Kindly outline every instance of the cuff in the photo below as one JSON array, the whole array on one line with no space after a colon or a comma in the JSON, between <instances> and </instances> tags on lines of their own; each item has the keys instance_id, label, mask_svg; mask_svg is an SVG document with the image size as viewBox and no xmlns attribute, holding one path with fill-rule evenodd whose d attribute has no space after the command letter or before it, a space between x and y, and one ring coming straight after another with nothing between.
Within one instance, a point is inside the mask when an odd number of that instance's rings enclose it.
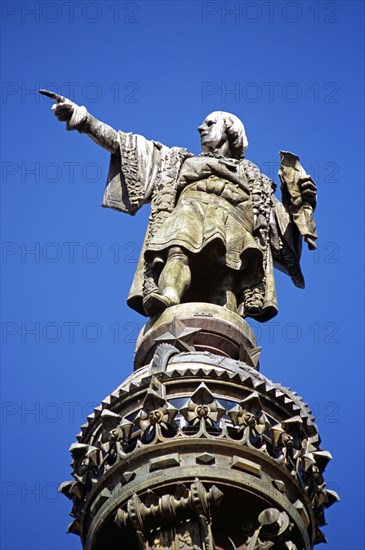
<instances>
[{"instance_id":1,"label":"cuff","mask_svg":"<svg viewBox=\"0 0 365 550\"><path fill-rule=\"evenodd\" d=\"M67 124L67 130L79 130L87 119L88 115L88 112L85 106L76 106L70 119Z\"/></svg>"}]
</instances>

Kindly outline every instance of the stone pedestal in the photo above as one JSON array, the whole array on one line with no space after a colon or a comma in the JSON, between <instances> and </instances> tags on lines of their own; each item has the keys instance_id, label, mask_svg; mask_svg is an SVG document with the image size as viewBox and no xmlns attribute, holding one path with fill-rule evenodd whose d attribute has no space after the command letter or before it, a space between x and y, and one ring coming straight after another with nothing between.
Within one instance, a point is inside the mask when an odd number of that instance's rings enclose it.
<instances>
[{"instance_id":1,"label":"stone pedestal","mask_svg":"<svg viewBox=\"0 0 365 550\"><path fill-rule=\"evenodd\" d=\"M325 540L320 528L325 523L324 510L338 498L334 492L326 490L322 474L332 455L320 448L320 438L311 413L301 398L287 388L272 382L258 372L259 349L248 325L238 316L218 307L205 304L187 304L171 308L146 326L139 337L135 359L135 372L95 410L70 449L73 459L73 481L62 483L60 490L73 500L71 532L79 534L85 550L142 549L226 550L285 549L306 550Z\"/></svg>"},{"instance_id":2,"label":"stone pedestal","mask_svg":"<svg viewBox=\"0 0 365 550\"><path fill-rule=\"evenodd\" d=\"M216 305L204 303L188 303L168 308L159 317L151 319L142 329L137 341L134 363L135 370L147 364L152 360L155 350L161 342L168 342L174 345L181 351L208 351L217 355L243 361L251 366L258 368L260 349L257 345L255 337L251 328L240 316L233 312Z\"/></svg>"}]
</instances>

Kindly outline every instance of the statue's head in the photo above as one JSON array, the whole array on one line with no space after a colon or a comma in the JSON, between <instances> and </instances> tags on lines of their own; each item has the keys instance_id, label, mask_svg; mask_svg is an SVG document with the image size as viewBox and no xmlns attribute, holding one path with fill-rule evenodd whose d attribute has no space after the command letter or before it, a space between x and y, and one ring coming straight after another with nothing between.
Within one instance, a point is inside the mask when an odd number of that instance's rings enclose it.
<instances>
[{"instance_id":1,"label":"statue's head","mask_svg":"<svg viewBox=\"0 0 365 550\"><path fill-rule=\"evenodd\" d=\"M240 159L244 158L246 150L248 146L248 142L243 124L238 117L230 113L220 111L216 111L209 114L198 129L201 136L201 141L203 152L216 152L224 149L225 144L228 144L229 154L225 153L229 157Z\"/></svg>"}]
</instances>

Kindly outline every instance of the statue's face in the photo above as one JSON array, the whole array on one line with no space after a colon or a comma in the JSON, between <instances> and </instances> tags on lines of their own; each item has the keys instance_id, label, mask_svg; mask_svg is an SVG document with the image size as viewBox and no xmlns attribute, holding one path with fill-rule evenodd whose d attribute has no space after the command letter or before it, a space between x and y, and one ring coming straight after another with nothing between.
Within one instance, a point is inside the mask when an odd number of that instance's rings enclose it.
<instances>
[{"instance_id":1,"label":"statue's face","mask_svg":"<svg viewBox=\"0 0 365 550\"><path fill-rule=\"evenodd\" d=\"M202 148L204 152L214 152L221 148L224 143L228 141L224 120L222 116L212 114L207 116L207 117L202 124L198 129L201 137L201 142Z\"/></svg>"}]
</instances>

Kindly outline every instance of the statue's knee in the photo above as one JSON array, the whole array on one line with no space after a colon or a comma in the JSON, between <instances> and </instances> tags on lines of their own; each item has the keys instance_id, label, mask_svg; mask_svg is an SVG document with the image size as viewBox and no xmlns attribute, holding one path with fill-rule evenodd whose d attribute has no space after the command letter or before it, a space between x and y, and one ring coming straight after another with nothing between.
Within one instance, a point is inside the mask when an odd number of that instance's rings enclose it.
<instances>
[{"instance_id":1,"label":"statue's knee","mask_svg":"<svg viewBox=\"0 0 365 550\"><path fill-rule=\"evenodd\" d=\"M173 259L179 260L181 262L185 265L189 265L188 257L181 247L176 246L170 248L168 254L168 260Z\"/></svg>"}]
</instances>

